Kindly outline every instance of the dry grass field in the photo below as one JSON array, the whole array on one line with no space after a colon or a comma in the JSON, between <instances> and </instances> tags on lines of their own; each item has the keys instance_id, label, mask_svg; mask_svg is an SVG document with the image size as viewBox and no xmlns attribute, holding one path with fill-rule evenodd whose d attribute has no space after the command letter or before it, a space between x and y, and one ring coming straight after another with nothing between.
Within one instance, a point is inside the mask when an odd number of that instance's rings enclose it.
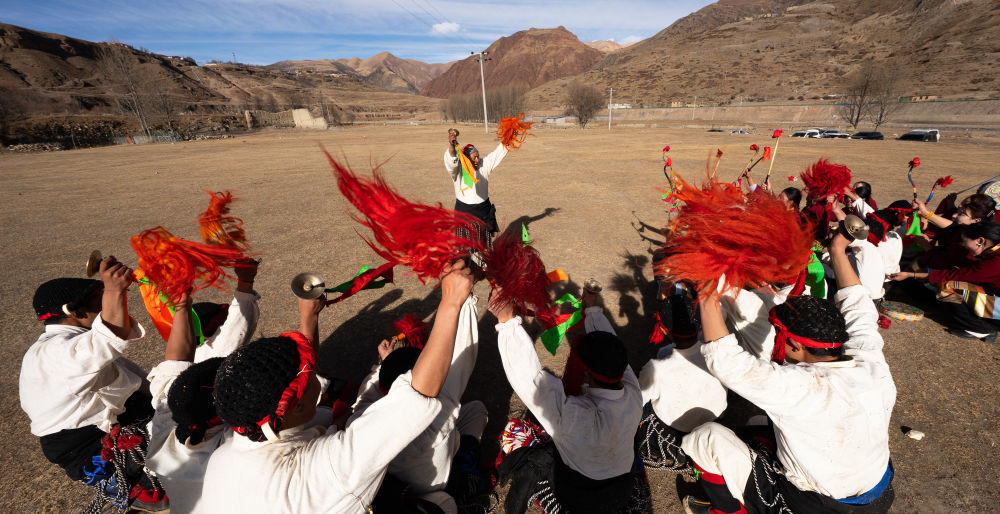
<instances>
[{"instance_id":1,"label":"dry grass field","mask_svg":"<svg viewBox=\"0 0 1000 514\"><path fill-rule=\"evenodd\" d=\"M42 281L59 276L83 276L86 257L95 248L134 264L129 237L159 224L181 237L197 238L196 217L206 204L205 190L231 189L240 197L234 208L263 259L257 283L263 313L257 336L272 336L297 326L295 303L288 284L292 276L307 269L321 273L332 284L349 278L363 265L379 265L379 259L358 237L348 204L341 197L317 143L348 159L356 171L367 172L370 162L389 159L384 168L391 183L411 199L452 205L452 187L440 161L446 146L446 125L354 128L321 132L270 131L224 140L141 146L124 146L39 154L0 154L0 335L0 446L0 511L67 512L89 501L89 493L44 459L18 401L17 381L21 357L42 330L31 309L32 292ZM720 147L725 153L719 175L730 180L750 157L749 144L771 145L769 129L754 137L707 133L699 128L537 130L520 151L512 152L490 179L501 227L525 221L547 266L566 269L572 281L559 287L576 293L590 276L604 283L607 312L627 345L636 371L652 354L647 342L655 288L649 264L656 233L636 230L639 221L659 227L667 220L656 188L664 186L659 149L669 143L675 169L689 180L704 177L706 157ZM995 478L1000 472L999 412L1000 346L950 337L939 323L929 319L916 323L896 322L882 334L899 392L889 436L895 468L896 512L981 512L995 510L1000 497ZM1000 137L944 134L941 143L782 139L773 176L778 187L822 155L847 164L857 178L872 182L879 205L910 196L905 164L917 155L924 164L914 172L924 196L937 176L952 174L956 191L999 172ZM321 371L358 381L375 358L377 342L389 334L389 323L408 311L429 319L439 297L433 288L400 273L395 287L361 293L321 314ZM503 376L495 346L494 318L485 311L488 284L476 284L481 313L479 361L466 397L486 400L492 418L485 439L490 451L506 417L522 408ZM147 368L162 360L164 344L151 326L133 287L130 310L148 329L147 337L126 355ZM678 493L690 489L678 476L654 472L650 474L657 512L681 512ZM495 138L468 124L459 140L489 152ZM543 364L559 374L568 351L563 345L554 358L538 345ZM899 428L906 425L928 434L921 442L903 436ZM199 298L226 301L223 291L206 291Z\"/></svg>"}]
</instances>

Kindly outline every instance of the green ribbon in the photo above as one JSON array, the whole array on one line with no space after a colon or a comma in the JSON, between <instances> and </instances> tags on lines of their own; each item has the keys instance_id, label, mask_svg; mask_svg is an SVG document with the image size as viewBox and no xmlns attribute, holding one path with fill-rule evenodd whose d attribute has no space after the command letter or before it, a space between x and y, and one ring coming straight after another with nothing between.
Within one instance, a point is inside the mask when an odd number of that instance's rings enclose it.
<instances>
[{"instance_id":1,"label":"green ribbon","mask_svg":"<svg viewBox=\"0 0 1000 514\"><path fill-rule=\"evenodd\" d=\"M524 223L522 223L522 243L527 246L531 245L531 239L527 229Z\"/></svg>"},{"instance_id":2,"label":"green ribbon","mask_svg":"<svg viewBox=\"0 0 1000 514\"><path fill-rule=\"evenodd\" d=\"M337 292L344 293L348 291L353 284L355 279L367 271L371 270L372 268L366 265L361 268L352 279L336 286L325 290L327 292ZM384 287L389 282L386 280L374 280L367 284L362 288L363 290L372 289L376 289Z\"/></svg>"},{"instance_id":3,"label":"green ribbon","mask_svg":"<svg viewBox=\"0 0 1000 514\"><path fill-rule=\"evenodd\" d=\"M544 347L554 356L560 343L564 339L566 334L571 328L582 320L583 314L582 301L578 299L570 293L567 293L554 302L557 304L571 303L576 310L564 321L549 329L542 333L540 337Z\"/></svg>"},{"instance_id":4,"label":"green ribbon","mask_svg":"<svg viewBox=\"0 0 1000 514\"><path fill-rule=\"evenodd\" d=\"M920 222L920 219L916 212L914 212L910 226L904 235L909 236L914 236L914 238L923 235ZM914 244L910 246L918 251L924 251L925 249L919 242L918 240L914 239Z\"/></svg>"},{"instance_id":5,"label":"green ribbon","mask_svg":"<svg viewBox=\"0 0 1000 514\"><path fill-rule=\"evenodd\" d=\"M138 282L144 285L148 285L156 289L159 298L167 307L171 314L175 314L175 307L169 300L169 299L163 292L158 290L155 283L150 280L146 275ZM202 331L202 327L200 319L196 312L192 309L190 312L191 316L192 325L199 342L199 347L205 344L205 337Z\"/></svg>"},{"instance_id":6,"label":"green ribbon","mask_svg":"<svg viewBox=\"0 0 1000 514\"><path fill-rule=\"evenodd\" d=\"M813 247L807 267L806 285L809 289L811 296L824 298L826 293L825 270L822 264L815 253L818 251L822 251L822 247Z\"/></svg>"},{"instance_id":7,"label":"green ribbon","mask_svg":"<svg viewBox=\"0 0 1000 514\"><path fill-rule=\"evenodd\" d=\"M456 143L455 149L459 157L459 165L460 167L464 185L468 188L475 188L475 183L472 178L475 173L475 169L470 170L466 168L464 162L470 162L467 157L463 159L464 155L460 147Z\"/></svg>"}]
</instances>

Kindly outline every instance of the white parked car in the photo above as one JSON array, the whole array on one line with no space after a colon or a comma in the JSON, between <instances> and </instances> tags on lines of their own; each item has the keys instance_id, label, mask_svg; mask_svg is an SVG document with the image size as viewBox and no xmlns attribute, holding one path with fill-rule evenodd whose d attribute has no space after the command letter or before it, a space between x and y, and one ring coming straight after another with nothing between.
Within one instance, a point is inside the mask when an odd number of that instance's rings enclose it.
<instances>
[{"instance_id":1,"label":"white parked car","mask_svg":"<svg viewBox=\"0 0 1000 514\"><path fill-rule=\"evenodd\" d=\"M819 138L820 134L819 130L815 129L808 129L810 130L797 131L792 134L791 137L814 138Z\"/></svg>"}]
</instances>

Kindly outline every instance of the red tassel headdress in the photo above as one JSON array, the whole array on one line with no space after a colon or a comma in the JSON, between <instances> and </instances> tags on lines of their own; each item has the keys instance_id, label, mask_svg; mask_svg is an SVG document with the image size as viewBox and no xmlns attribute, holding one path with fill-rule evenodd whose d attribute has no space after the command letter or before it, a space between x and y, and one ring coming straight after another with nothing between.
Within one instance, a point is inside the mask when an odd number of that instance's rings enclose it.
<instances>
[{"instance_id":1,"label":"red tassel headdress","mask_svg":"<svg viewBox=\"0 0 1000 514\"><path fill-rule=\"evenodd\" d=\"M403 317L392 324L394 331L410 346L422 349L425 345L428 333L427 325L422 319L411 313L407 313Z\"/></svg>"},{"instance_id":2,"label":"red tassel headdress","mask_svg":"<svg viewBox=\"0 0 1000 514\"><path fill-rule=\"evenodd\" d=\"M745 199L736 185L711 181L700 188L693 187L677 177L682 186L675 196L685 203L680 215L667 227L666 257L656 264L656 271L675 281L683 280L693 283L698 291L715 291L721 276L725 275L726 286L741 289L746 286L756 289L769 283L792 282L808 263L813 240L812 229L799 221L797 213L786 209L782 202L768 195L752 195Z\"/></svg>"},{"instance_id":3,"label":"red tassel headdress","mask_svg":"<svg viewBox=\"0 0 1000 514\"><path fill-rule=\"evenodd\" d=\"M527 122L523 121L524 112L521 112L518 117L514 117L502 118L496 133L497 137L505 148L510 149L519 149L525 140L527 135L532 135L527 132L534 122Z\"/></svg>"},{"instance_id":4,"label":"red tassel headdress","mask_svg":"<svg viewBox=\"0 0 1000 514\"><path fill-rule=\"evenodd\" d=\"M488 277L495 286L501 288L490 299L490 306L496 307L511 303L522 312L526 310L536 313L548 312L553 309L554 305L548 291L550 281L543 263L537 251L531 246L524 243L519 232L509 228L495 239L492 251L485 252L486 272Z\"/></svg>"},{"instance_id":5,"label":"red tassel headdress","mask_svg":"<svg viewBox=\"0 0 1000 514\"><path fill-rule=\"evenodd\" d=\"M809 197L822 198L832 194L840 195L851 183L851 171L846 165L830 163L827 159L821 158L807 169L800 175Z\"/></svg>"},{"instance_id":6,"label":"red tassel headdress","mask_svg":"<svg viewBox=\"0 0 1000 514\"><path fill-rule=\"evenodd\" d=\"M467 255L470 250L485 251L482 245L475 236L483 222L470 215L443 208L440 204L433 206L411 202L390 187L378 167L373 168L373 179L360 178L349 169L335 160L324 148L323 151L331 165L340 190L347 200L361 212L352 218L373 231L373 239L360 236L377 254L388 261L409 266L422 282L438 278L444 266L457 257Z\"/></svg>"}]
</instances>

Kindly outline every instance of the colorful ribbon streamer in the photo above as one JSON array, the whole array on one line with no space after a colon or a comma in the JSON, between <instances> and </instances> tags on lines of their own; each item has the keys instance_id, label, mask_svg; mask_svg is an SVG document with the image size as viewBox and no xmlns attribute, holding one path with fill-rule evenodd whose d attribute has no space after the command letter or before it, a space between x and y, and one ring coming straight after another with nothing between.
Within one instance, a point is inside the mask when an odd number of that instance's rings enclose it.
<instances>
[{"instance_id":1,"label":"colorful ribbon streamer","mask_svg":"<svg viewBox=\"0 0 1000 514\"><path fill-rule=\"evenodd\" d=\"M329 304L339 303L362 290L371 289L379 289L390 283L393 283L394 278L393 273L394 262L387 262L378 268L373 270L368 266L363 266L352 279L331 288L327 288L325 292L338 292L342 294L334 299L328 301ZM379 278L383 280L375 280Z\"/></svg>"},{"instance_id":2,"label":"colorful ribbon streamer","mask_svg":"<svg viewBox=\"0 0 1000 514\"><path fill-rule=\"evenodd\" d=\"M461 168L462 168L463 182L466 187L461 189L463 191L473 188L478 181L475 177L475 169L470 159L462 151L458 144L456 144L455 149L458 156Z\"/></svg>"},{"instance_id":3,"label":"colorful ribbon streamer","mask_svg":"<svg viewBox=\"0 0 1000 514\"><path fill-rule=\"evenodd\" d=\"M155 283L148 278L142 269L134 270L135 281L139 284L140 293L147 311L154 325L164 341L168 340L171 330L175 307L170 303L166 294L159 292ZM192 309L191 314L193 328L200 345L204 344L205 340L199 316Z\"/></svg>"},{"instance_id":4,"label":"colorful ribbon streamer","mask_svg":"<svg viewBox=\"0 0 1000 514\"><path fill-rule=\"evenodd\" d=\"M564 339L567 333L583 321L584 315L582 301L578 299L570 293L567 293L554 302L558 304L570 303L574 307L574 311L570 313L553 316L554 326L542 333L540 337L544 347L554 356L560 343Z\"/></svg>"}]
</instances>

